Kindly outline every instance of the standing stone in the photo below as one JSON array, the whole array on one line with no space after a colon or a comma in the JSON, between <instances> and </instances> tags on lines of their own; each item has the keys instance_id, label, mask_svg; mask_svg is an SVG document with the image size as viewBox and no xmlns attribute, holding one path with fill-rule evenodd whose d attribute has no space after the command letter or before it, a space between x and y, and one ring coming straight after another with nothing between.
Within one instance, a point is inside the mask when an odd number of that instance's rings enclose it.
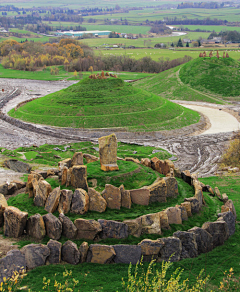
<instances>
[{"instance_id":1,"label":"standing stone","mask_svg":"<svg viewBox=\"0 0 240 292\"><path fill-rule=\"evenodd\" d=\"M89 188L88 190L89 202L89 210L92 211L101 212L99 213L105 212L107 205L107 203L105 199L101 196L99 192L98 192L94 189L93 188Z\"/></svg>"},{"instance_id":2,"label":"standing stone","mask_svg":"<svg viewBox=\"0 0 240 292\"><path fill-rule=\"evenodd\" d=\"M179 178L181 178L181 170L178 168L174 168L174 177Z\"/></svg>"},{"instance_id":3,"label":"standing stone","mask_svg":"<svg viewBox=\"0 0 240 292\"><path fill-rule=\"evenodd\" d=\"M166 212L164 211L160 211L162 212L159 212L160 219L160 223L161 229L167 230L171 229L169 225L168 216Z\"/></svg>"},{"instance_id":4,"label":"standing stone","mask_svg":"<svg viewBox=\"0 0 240 292\"><path fill-rule=\"evenodd\" d=\"M219 200L222 200L222 196L218 188L219 187L215 187L214 191L215 189L215 193Z\"/></svg>"},{"instance_id":5,"label":"standing stone","mask_svg":"<svg viewBox=\"0 0 240 292\"><path fill-rule=\"evenodd\" d=\"M102 239L111 238L115 238L120 239L129 237L128 236L128 226L124 223L111 220L109 220L99 219L98 221L100 224L102 228L102 232L101 232L100 236Z\"/></svg>"},{"instance_id":6,"label":"standing stone","mask_svg":"<svg viewBox=\"0 0 240 292\"><path fill-rule=\"evenodd\" d=\"M111 209L120 209L121 207L121 194L120 189L112 185L106 183L104 191L102 193L103 198L105 199L107 203L107 207Z\"/></svg>"},{"instance_id":7,"label":"standing stone","mask_svg":"<svg viewBox=\"0 0 240 292\"><path fill-rule=\"evenodd\" d=\"M140 205L149 205L150 196L150 192L149 189L145 188L139 188L141 189L136 189L130 190L130 194L132 203Z\"/></svg>"},{"instance_id":8,"label":"standing stone","mask_svg":"<svg viewBox=\"0 0 240 292\"><path fill-rule=\"evenodd\" d=\"M5 197L8 193L8 184L1 184L0 187L0 193L4 195Z\"/></svg>"},{"instance_id":9,"label":"standing stone","mask_svg":"<svg viewBox=\"0 0 240 292\"><path fill-rule=\"evenodd\" d=\"M65 166L64 166L61 171L61 184L63 185L67 185L67 178L68 168Z\"/></svg>"},{"instance_id":10,"label":"standing stone","mask_svg":"<svg viewBox=\"0 0 240 292\"><path fill-rule=\"evenodd\" d=\"M87 255L89 247L87 242L84 242L80 245L79 250L81 256L80 261L80 263L86 262Z\"/></svg>"},{"instance_id":11,"label":"standing stone","mask_svg":"<svg viewBox=\"0 0 240 292\"><path fill-rule=\"evenodd\" d=\"M47 244L47 248L48 247L50 251L50 256L49 254L48 260L50 264L59 264L61 261L61 254L62 244L60 242L50 239Z\"/></svg>"},{"instance_id":12,"label":"standing stone","mask_svg":"<svg viewBox=\"0 0 240 292\"><path fill-rule=\"evenodd\" d=\"M77 228L77 234L76 239L83 239L90 240L94 240L102 230L100 223L92 219L90 220L84 220L86 219L79 218L74 221L74 224Z\"/></svg>"},{"instance_id":13,"label":"standing stone","mask_svg":"<svg viewBox=\"0 0 240 292\"><path fill-rule=\"evenodd\" d=\"M222 220L226 222L228 226L229 232L229 236L233 235L235 232L235 220L234 216L231 211L230 211L223 213L219 213L218 216L218 221L222 221Z\"/></svg>"},{"instance_id":14,"label":"standing stone","mask_svg":"<svg viewBox=\"0 0 240 292\"><path fill-rule=\"evenodd\" d=\"M114 258L114 262L116 263L129 264L136 265L141 259L141 247L137 245L129 245L121 244L117 244L113 246L116 255Z\"/></svg>"},{"instance_id":15,"label":"standing stone","mask_svg":"<svg viewBox=\"0 0 240 292\"><path fill-rule=\"evenodd\" d=\"M214 191L210 185L206 185L204 186L203 186L202 190L203 192L207 192L210 193L211 196L215 196L215 195Z\"/></svg>"},{"instance_id":16,"label":"standing stone","mask_svg":"<svg viewBox=\"0 0 240 292\"><path fill-rule=\"evenodd\" d=\"M26 270L26 262L24 254L22 254L20 250L16 249L14 250L8 251L7 255L5 256L6 257L0 258L0 283L3 282L3 278L5 277L7 279L13 276L15 271L16 272L20 273L24 270Z\"/></svg>"},{"instance_id":17,"label":"standing stone","mask_svg":"<svg viewBox=\"0 0 240 292\"><path fill-rule=\"evenodd\" d=\"M186 208L187 216L190 217L192 216L191 206L191 202L185 202L181 203L181 206L185 208Z\"/></svg>"},{"instance_id":18,"label":"standing stone","mask_svg":"<svg viewBox=\"0 0 240 292\"><path fill-rule=\"evenodd\" d=\"M99 154L100 158L101 170L106 171L110 171L119 170L119 168L117 164L117 139L115 134L112 134L108 136L104 136L98 139L99 145Z\"/></svg>"},{"instance_id":19,"label":"standing stone","mask_svg":"<svg viewBox=\"0 0 240 292\"><path fill-rule=\"evenodd\" d=\"M171 224L182 224L181 210L178 208L174 207L170 207L165 210L165 211L168 217L168 223Z\"/></svg>"},{"instance_id":20,"label":"standing stone","mask_svg":"<svg viewBox=\"0 0 240 292\"><path fill-rule=\"evenodd\" d=\"M58 187L54 189L49 195L46 202L45 206L45 210L49 213L54 213L54 212L57 208L59 203L61 192L60 187Z\"/></svg>"},{"instance_id":21,"label":"standing stone","mask_svg":"<svg viewBox=\"0 0 240 292\"><path fill-rule=\"evenodd\" d=\"M70 168L71 166L72 161L71 158L68 158L62 161L58 162L59 169L63 169L65 167Z\"/></svg>"},{"instance_id":22,"label":"standing stone","mask_svg":"<svg viewBox=\"0 0 240 292\"><path fill-rule=\"evenodd\" d=\"M194 214L199 212L200 208L200 204L198 200L194 197L190 197L192 198L186 198L185 197L184 202L190 202L191 204L191 213Z\"/></svg>"},{"instance_id":23,"label":"standing stone","mask_svg":"<svg viewBox=\"0 0 240 292\"><path fill-rule=\"evenodd\" d=\"M30 198L33 197L34 197L33 192L33 182L35 178L37 182L41 177L42 179L42 176L38 173L32 171L31 174L28 175L28 180L26 186L26 193L28 193ZM36 186L36 183L35 184Z\"/></svg>"},{"instance_id":24,"label":"standing stone","mask_svg":"<svg viewBox=\"0 0 240 292\"><path fill-rule=\"evenodd\" d=\"M160 250L164 245L164 243L160 240L143 239L139 244L137 245L141 247L141 253L143 257L143 261L151 262L153 260L157 260L160 252Z\"/></svg>"},{"instance_id":25,"label":"standing stone","mask_svg":"<svg viewBox=\"0 0 240 292\"><path fill-rule=\"evenodd\" d=\"M29 236L34 238L38 240L40 240L44 238L46 234L46 231L44 221L41 215L39 214L35 214L28 218L27 223L27 232Z\"/></svg>"},{"instance_id":26,"label":"standing stone","mask_svg":"<svg viewBox=\"0 0 240 292\"><path fill-rule=\"evenodd\" d=\"M83 156L82 152L75 152L72 158L71 165L72 166L83 165Z\"/></svg>"},{"instance_id":27,"label":"standing stone","mask_svg":"<svg viewBox=\"0 0 240 292\"><path fill-rule=\"evenodd\" d=\"M62 230L62 225L59 219L52 214L53 213L47 213L49 214L43 215L43 219L45 224L46 232L49 238L56 240L58 240L61 238Z\"/></svg>"},{"instance_id":28,"label":"standing stone","mask_svg":"<svg viewBox=\"0 0 240 292\"><path fill-rule=\"evenodd\" d=\"M196 240L198 248L198 254L205 253L212 251L213 247L213 240L212 235L205 230L201 228L197 227L194 227L190 229L189 228L188 232L191 232L195 234L196 236Z\"/></svg>"},{"instance_id":29,"label":"standing stone","mask_svg":"<svg viewBox=\"0 0 240 292\"><path fill-rule=\"evenodd\" d=\"M232 200L228 200L225 204L224 206L229 209L227 210L228 212L228 210L232 212L236 220L237 217L235 208Z\"/></svg>"},{"instance_id":30,"label":"standing stone","mask_svg":"<svg viewBox=\"0 0 240 292\"><path fill-rule=\"evenodd\" d=\"M88 211L89 207L89 197L87 193L84 189L79 188L77 189L76 189L73 195L72 200L71 213L78 214L84 214Z\"/></svg>"},{"instance_id":31,"label":"standing stone","mask_svg":"<svg viewBox=\"0 0 240 292\"><path fill-rule=\"evenodd\" d=\"M78 249L76 244L73 242L69 240L70 241L65 242L62 247L62 260L70 264L77 265L79 263L80 259L80 253Z\"/></svg>"},{"instance_id":32,"label":"standing stone","mask_svg":"<svg viewBox=\"0 0 240 292\"><path fill-rule=\"evenodd\" d=\"M194 197L198 200L199 204L199 208L201 208L203 203L203 195L202 188L200 187L196 187L195 190L195 195Z\"/></svg>"},{"instance_id":33,"label":"standing stone","mask_svg":"<svg viewBox=\"0 0 240 292\"><path fill-rule=\"evenodd\" d=\"M153 214L149 214L141 216L142 234L161 234L160 216L160 214L158 213L151 213Z\"/></svg>"},{"instance_id":34,"label":"standing stone","mask_svg":"<svg viewBox=\"0 0 240 292\"><path fill-rule=\"evenodd\" d=\"M229 231L227 223L224 221L217 221L213 222L205 222L202 227L205 230L211 234L213 238L213 248L224 244L224 242L228 239L229 235Z\"/></svg>"},{"instance_id":35,"label":"standing stone","mask_svg":"<svg viewBox=\"0 0 240 292\"><path fill-rule=\"evenodd\" d=\"M70 190L61 190L60 198L59 203L58 209L59 213L61 213L65 214L69 213L72 201L73 192Z\"/></svg>"},{"instance_id":36,"label":"standing stone","mask_svg":"<svg viewBox=\"0 0 240 292\"><path fill-rule=\"evenodd\" d=\"M75 239L77 233L77 229L73 222L66 216L64 214L60 214L59 217L59 219L62 224L62 235L69 239Z\"/></svg>"},{"instance_id":37,"label":"standing stone","mask_svg":"<svg viewBox=\"0 0 240 292\"><path fill-rule=\"evenodd\" d=\"M151 160L148 158L142 158L141 160L141 164L147 166L147 167L151 167Z\"/></svg>"},{"instance_id":38,"label":"standing stone","mask_svg":"<svg viewBox=\"0 0 240 292\"><path fill-rule=\"evenodd\" d=\"M28 213L26 212L21 212L18 208L14 207L6 207L4 211L4 234L5 236L17 238L21 236L26 227L27 220L28 216Z\"/></svg>"},{"instance_id":39,"label":"standing stone","mask_svg":"<svg viewBox=\"0 0 240 292\"><path fill-rule=\"evenodd\" d=\"M187 211L185 207L180 205L176 205L175 207L180 209L181 211L181 215L182 221L187 221L188 219Z\"/></svg>"},{"instance_id":40,"label":"standing stone","mask_svg":"<svg viewBox=\"0 0 240 292\"><path fill-rule=\"evenodd\" d=\"M99 158L95 156L90 154L84 153L83 156L86 160L88 164L89 163L94 162L99 160Z\"/></svg>"},{"instance_id":41,"label":"standing stone","mask_svg":"<svg viewBox=\"0 0 240 292\"><path fill-rule=\"evenodd\" d=\"M88 191L87 174L87 166L83 165L79 166L73 166L71 170L71 185L76 188L81 188L87 191Z\"/></svg>"},{"instance_id":42,"label":"standing stone","mask_svg":"<svg viewBox=\"0 0 240 292\"><path fill-rule=\"evenodd\" d=\"M181 259L188 258L193 258L198 256L198 248L196 240L196 236L194 233L183 231L178 231L173 233L173 236L178 238L180 239L182 244L182 248Z\"/></svg>"},{"instance_id":43,"label":"standing stone","mask_svg":"<svg viewBox=\"0 0 240 292\"><path fill-rule=\"evenodd\" d=\"M4 195L0 193L0 227L2 227L4 222L4 216L3 216L5 208L8 207L8 204L6 199Z\"/></svg>"},{"instance_id":44,"label":"standing stone","mask_svg":"<svg viewBox=\"0 0 240 292\"><path fill-rule=\"evenodd\" d=\"M151 185L147 187L146 187L150 192L149 204L150 203L159 202L161 203L166 202L167 192L167 187L166 183L164 179L159 179Z\"/></svg>"},{"instance_id":45,"label":"standing stone","mask_svg":"<svg viewBox=\"0 0 240 292\"><path fill-rule=\"evenodd\" d=\"M41 207L44 207L46 203L47 199L49 195L52 191L51 185L47 182L47 181L39 179L38 181L35 179L33 179L32 184L33 184L34 200L34 205Z\"/></svg>"},{"instance_id":46,"label":"standing stone","mask_svg":"<svg viewBox=\"0 0 240 292\"><path fill-rule=\"evenodd\" d=\"M172 197L174 198L178 196L178 185L177 180L173 177L165 177L164 179L166 183L167 189L167 197Z\"/></svg>"},{"instance_id":47,"label":"standing stone","mask_svg":"<svg viewBox=\"0 0 240 292\"><path fill-rule=\"evenodd\" d=\"M21 250L21 251L25 256L26 264L28 269L32 269L35 268L39 266L45 265L47 257L50 255L50 251L48 247L46 245L40 244L31 244L24 246Z\"/></svg>"},{"instance_id":48,"label":"standing stone","mask_svg":"<svg viewBox=\"0 0 240 292\"><path fill-rule=\"evenodd\" d=\"M114 249L112 246L96 244L91 244L89 248L86 261L88 262L102 264L107 264L111 263L116 254Z\"/></svg>"},{"instance_id":49,"label":"standing stone","mask_svg":"<svg viewBox=\"0 0 240 292\"><path fill-rule=\"evenodd\" d=\"M120 189L121 195L121 206L125 208L131 209L131 197L130 192L129 190L125 190L124 185L121 185L119 189Z\"/></svg>"},{"instance_id":50,"label":"standing stone","mask_svg":"<svg viewBox=\"0 0 240 292\"><path fill-rule=\"evenodd\" d=\"M186 170L181 172L181 176L184 181L190 185L191 185L192 179L191 174L189 170Z\"/></svg>"},{"instance_id":51,"label":"standing stone","mask_svg":"<svg viewBox=\"0 0 240 292\"><path fill-rule=\"evenodd\" d=\"M228 197L226 193L223 193L222 195L222 199L224 204L228 201Z\"/></svg>"},{"instance_id":52,"label":"standing stone","mask_svg":"<svg viewBox=\"0 0 240 292\"><path fill-rule=\"evenodd\" d=\"M142 232L141 217L138 218L130 220L126 220L122 222L128 226L128 231L129 235L132 235L136 237L140 237Z\"/></svg>"},{"instance_id":53,"label":"standing stone","mask_svg":"<svg viewBox=\"0 0 240 292\"><path fill-rule=\"evenodd\" d=\"M172 262L179 261L181 257L182 249L182 244L179 238L173 237L166 237L168 238L164 238L158 239L163 243L163 247L160 250L160 256L159 260L162 261L170 261Z\"/></svg>"}]
</instances>

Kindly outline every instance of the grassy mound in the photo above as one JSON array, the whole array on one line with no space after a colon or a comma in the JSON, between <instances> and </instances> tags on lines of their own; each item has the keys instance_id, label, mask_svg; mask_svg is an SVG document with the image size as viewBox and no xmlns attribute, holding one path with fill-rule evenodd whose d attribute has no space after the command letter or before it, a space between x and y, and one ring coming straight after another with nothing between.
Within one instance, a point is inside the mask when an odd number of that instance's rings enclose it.
<instances>
[{"instance_id":1,"label":"grassy mound","mask_svg":"<svg viewBox=\"0 0 240 292\"><path fill-rule=\"evenodd\" d=\"M155 76L147 78L134 82L134 87L141 88L150 92L158 95L167 99L174 100L196 101L200 101L220 104L225 103L220 99L210 95L209 93L207 94L203 91L199 91L195 90L188 85L182 82L179 77L179 72L182 72L183 66L192 64L193 61L179 66L165 71L155 75Z\"/></svg>"},{"instance_id":2,"label":"grassy mound","mask_svg":"<svg viewBox=\"0 0 240 292\"><path fill-rule=\"evenodd\" d=\"M110 79L96 80L86 78L78 83L60 91L32 101L21 107L16 112L13 108L9 113L12 117L35 123L46 124L54 126L80 128L120 128L124 130L143 131L153 131L174 129L179 128L195 123L199 121L199 115L195 112L173 103L163 98L126 83L122 79L108 78Z\"/></svg>"},{"instance_id":3,"label":"grassy mound","mask_svg":"<svg viewBox=\"0 0 240 292\"><path fill-rule=\"evenodd\" d=\"M240 85L239 81L240 75L239 71L240 69L240 63L232 58L219 58L215 57L211 58L207 57L208 58L198 58L190 62L183 65L181 69L179 74L181 81L185 83L198 90L205 91L209 91L215 94L218 94L224 97L228 97L233 96L233 97L240 96Z\"/></svg>"}]
</instances>

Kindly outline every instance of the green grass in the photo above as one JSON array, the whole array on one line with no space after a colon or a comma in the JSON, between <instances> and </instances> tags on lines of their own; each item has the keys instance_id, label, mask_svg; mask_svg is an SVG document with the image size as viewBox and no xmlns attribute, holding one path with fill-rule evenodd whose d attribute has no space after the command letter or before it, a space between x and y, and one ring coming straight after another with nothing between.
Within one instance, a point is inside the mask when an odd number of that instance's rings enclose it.
<instances>
[{"instance_id":1,"label":"green grass","mask_svg":"<svg viewBox=\"0 0 240 292\"><path fill-rule=\"evenodd\" d=\"M46 144L38 147L21 147L14 150L3 150L5 148L0 148L3 151L2 154L7 158L12 158L32 164L34 170L39 165L47 165L51 167L57 167L58 162L67 158L72 158L75 152L80 152L87 153L92 155L99 156L99 154L97 150L98 144L94 144L91 142L81 142L77 143L70 143L66 145L50 145ZM118 157L122 158L129 157L133 157L139 159L148 157L150 159L154 157L158 157L159 159L164 160L170 158L172 155L167 152L167 151L157 147L143 146L133 144L129 144L118 142L118 148L117 153ZM27 159L26 161L23 157L23 153ZM58 148L61 150L54 150L54 148ZM153 153L154 150L158 151L157 153ZM85 164L87 162L84 160ZM55 157L59 156L60 158ZM68 146L68 148L64 147Z\"/></svg>"},{"instance_id":2,"label":"green grass","mask_svg":"<svg viewBox=\"0 0 240 292\"><path fill-rule=\"evenodd\" d=\"M134 82L133 86L144 89L152 93L157 94L162 97L172 100L200 101L220 104L225 103L221 99L214 97L209 94L205 95L204 91L200 91L196 92L192 88L185 84L184 84L179 80L178 75L179 69L181 73L183 64L179 66L160 73L148 78Z\"/></svg>"},{"instance_id":3,"label":"green grass","mask_svg":"<svg viewBox=\"0 0 240 292\"><path fill-rule=\"evenodd\" d=\"M55 277L60 282L62 278L62 274L65 269L72 270L74 278L80 281L81 287L81 291L104 291L109 292L124 291L121 285L122 277L126 282L128 265L124 264L110 265L102 265L86 263L74 266L68 264L62 265L53 265L40 267L28 272L27 277L22 281L22 286L26 285L34 291L39 291L42 284L42 278L45 276L53 281ZM196 258L190 259L185 259L179 262L175 262L169 271L169 277L176 268L184 269L182 279L189 278L190 283L196 280L196 277L203 268L205 270L204 275L210 275L210 280L207 285L207 291L217 291L220 282L224 276L224 271L233 268L236 276L240 274L240 267L238 257L240 250L240 232L239 223L236 224L236 233L227 240L224 245L216 248L213 251L206 254L202 254ZM240 186L240 177L212 177L199 179L206 184L209 184L213 187L218 186L221 193L226 192L234 202L237 213L239 215L240 202L239 198ZM204 212L201 219L196 215L194 224L202 225L202 221L212 220L216 220L216 214L205 218ZM213 208L214 202L214 198L208 197L204 195L210 208ZM161 270L161 263L157 263L156 267ZM144 263L145 270L148 264ZM24 241L19 243L24 246ZM174 232L176 226L172 226ZM212 201L211 205L208 200ZM217 211L219 207L214 210ZM28 243L32 242L30 239ZM176 228L179 229L180 225Z\"/></svg>"},{"instance_id":4,"label":"green grass","mask_svg":"<svg viewBox=\"0 0 240 292\"><path fill-rule=\"evenodd\" d=\"M101 80L95 80L87 78L76 84L57 92L35 100L28 103L16 111L13 109L8 113L13 117L34 123L46 124L54 126L80 128L118 128L122 130L147 131L169 130L183 127L195 123L199 122L199 114L176 104L172 103L167 100L133 86L125 83L119 78L117 79L113 78Z\"/></svg>"},{"instance_id":5,"label":"green grass","mask_svg":"<svg viewBox=\"0 0 240 292\"><path fill-rule=\"evenodd\" d=\"M181 68L179 76L184 83L200 91L210 92L214 94L217 94L227 99L231 98L238 98L240 95L239 72L240 67L240 63L231 58L222 58L222 56L218 60L216 56L212 58L207 57L205 58L199 58L190 62L186 64Z\"/></svg>"}]
</instances>

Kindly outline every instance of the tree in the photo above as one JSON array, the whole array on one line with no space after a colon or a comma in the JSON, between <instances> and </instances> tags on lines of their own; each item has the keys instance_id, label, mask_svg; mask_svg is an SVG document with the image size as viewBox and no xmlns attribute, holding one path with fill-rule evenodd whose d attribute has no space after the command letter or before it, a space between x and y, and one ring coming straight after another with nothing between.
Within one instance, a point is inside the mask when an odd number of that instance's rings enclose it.
<instances>
[{"instance_id":1,"label":"tree","mask_svg":"<svg viewBox=\"0 0 240 292\"><path fill-rule=\"evenodd\" d=\"M186 45L186 47L189 47L189 42L187 42Z\"/></svg>"},{"instance_id":2,"label":"tree","mask_svg":"<svg viewBox=\"0 0 240 292\"><path fill-rule=\"evenodd\" d=\"M181 38L178 40L177 47L183 47L183 44Z\"/></svg>"},{"instance_id":3,"label":"tree","mask_svg":"<svg viewBox=\"0 0 240 292\"><path fill-rule=\"evenodd\" d=\"M73 74L76 79L77 77L77 71L75 70Z\"/></svg>"},{"instance_id":4,"label":"tree","mask_svg":"<svg viewBox=\"0 0 240 292\"><path fill-rule=\"evenodd\" d=\"M174 47L174 43L172 41L171 46L172 47Z\"/></svg>"}]
</instances>

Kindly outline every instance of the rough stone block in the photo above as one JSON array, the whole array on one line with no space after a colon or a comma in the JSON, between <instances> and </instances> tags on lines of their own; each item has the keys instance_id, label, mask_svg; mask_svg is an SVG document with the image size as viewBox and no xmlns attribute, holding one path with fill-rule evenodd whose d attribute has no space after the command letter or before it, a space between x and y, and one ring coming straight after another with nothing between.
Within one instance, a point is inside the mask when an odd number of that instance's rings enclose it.
<instances>
[{"instance_id":1,"label":"rough stone block","mask_svg":"<svg viewBox=\"0 0 240 292\"><path fill-rule=\"evenodd\" d=\"M103 198L105 199L107 203L107 207L111 209L120 209L121 207L121 194L120 189L112 185L106 183L104 191L102 193Z\"/></svg>"},{"instance_id":2,"label":"rough stone block","mask_svg":"<svg viewBox=\"0 0 240 292\"><path fill-rule=\"evenodd\" d=\"M194 227L190 229L187 231L194 233L196 236L196 240L198 248L198 254L210 252L213 248L213 240L212 235L205 230L201 228L197 227Z\"/></svg>"},{"instance_id":3,"label":"rough stone block","mask_svg":"<svg viewBox=\"0 0 240 292\"><path fill-rule=\"evenodd\" d=\"M47 200L45 206L45 210L49 213L54 213L57 208L59 203L61 192L60 187L55 188L52 192L51 192L47 198Z\"/></svg>"},{"instance_id":4,"label":"rough stone block","mask_svg":"<svg viewBox=\"0 0 240 292\"><path fill-rule=\"evenodd\" d=\"M45 224L46 232L49 238L53 239L54 240L58 240L61 238L62 230L62 224L59 219L52 214L53 213L49 213L45 215L43 215L43 219Z\"/></svg>"},{"instance_id":5,"label":"rough stone block","mask_svg":"<svg viewBox=\"0 0 240 292\"><path fill-rule=\"evenodd\" d=\"M87 220L79 218L74 221L74 224L77 228L77 235L76 239L83 239L94 240L99 234L102 230L100 223L94 220Z\"/></svg>"},{"instance_id":6,"label":"rough stone block","mask_svg":"<svg viewBox=\"0 0 240 292\"><path fill-rule=\"evenodd\" d=\"M59 217L59 219L62 224L62 235L69 239L75 239L75 238L77 234L77 229L73 222L66 216L64 214L60 214Z\"/></svg>"},{"instance_id":7,"label":"rough stone block","mask_svg":"<svg viewBox=\"0 0 240 292\"><path fill-rule=\"evenodd\" d=\"M173 177L165 177L164 179L166 183L167 189L167 197L174 197L174 198L178 196L178 185L177 180Z\"/></svg>"},{"instance_id":8,"label":"rough stone block","mask_svg":"<svg viewBox=\"0 0 240 292\"><path fill-rule=\"evenodd\" d=\"M141 261L141 247L137 245L132 245L118 244L113 246L116 255L114 258L114 262L117 263L130 264L130 263L134 265Z\"/></svg>"},{"instance_id":9,"label":"rough stone block","mask_svg":"<svg viewBox=\"0 0 240 292\"><path fill-rule=\"evenodd\" d=\"M130 220L126 220L122 222L127 225L128 225L128 231L129 235L132 235L136 237L140 237L142 232L141 217L138 218Z\"/></svg>"},{"instance_id":10,"label":"rough stone block","mask_svg":"<svg viewBox=\"0 0 240 292\"><path fill-rule=\"evenodd\" d=\"M227 223L224 221L217 221L213 222L205 222L202 227L205 230L211 234L213 238L213 248L224 244L224 242L228 239L229 235L229 231Z\"/></svg>"},{"instance_id":11,"label":"rough stone block","mask_svg":"<svg viewBox=\"0 0 240 292\"><path fill-rule=\"evenodd\" d=\"M160 214L158 213L154 213L150 214L144 215L140 217L141 221L142 229L142 234L161 234L160 216Z\"/></svg>"},{"instance_id":12,"label":"rough stone block","mask_svg":"<svg viewBox=\"0 0 240 292\"><path fill-rule=\"evenodd\" d=\"M32 269L37 267L40 266L45 265L47 257L50 255L50 251L48 247L46 245L38 244L31 244L24 246L21 250L21 251L25 256L26 264L28 269Z\"/></svg>"},{"instance_id":13,"label":"rough stone block","mask_svg":"<svg viewBox=\"0 0 240 292\"><path fill-rule=\"evenodd\" d=\"M145 261L149 262L152 260L157 260L160 252L160 250L164 245L164 243L160 240L158 240L144 239L137 245L141 247L141 253L143 257L143 261Z\"/></svg>"},{"instance_id":14,"label":"rough stone block","mask_svg":"<svg viewBox=\"0 0 240 292\"><path fill-rule=\"evenodd\" d=\"M28 218L27 223L27 232L29 236L34 238L38 240L40 240L44 238L46 234L46 231L44 221L41 215L39 214L35 214Z\"/></svg>"},{"instance_id":15,"label":"rough stone block","mask_svg":"<svg viewBox=\"0 0 240 292\"><path fill-rule=\"evenodd\" d=\"M229 232L229 236L233 235L235 232L235 220L234 216L231 211L230 211L223 213L219 213L218 216L218 221L222 221L222 220L226 222L228 226Z\"/></svg>"},{"instance_id":16,"label":"rough stone block","mask_svg":"<svg viewBox=\"0 0 240 292\"><path fill-rule=\"evenodd\" d=\"M181 211L179 208L174 207L170 207L165 210L165 211L168 217L168 223L171 224L182 224L182 220Z\"/></svg>"},{"instance_id":17,"label":"rough stone block","mask_svg":"<svg viewBox=\"0 0 240 292\"><path fill-rule=\"evenodd\" d=\"M73 265L77 265L80 261L80 253L78 249L76 244L73 242L69 240L63 244L62 249L62 260L68 263Z\"/></svg>"},{"instance_id":18,"label":"rough stone block","mask_svg":"<svg viewBox=\"0 0 240 292\"><path fill-rule=\"evenodd\" d=\"M117 239L127 238L128 236L128 225L124 223L111 220L107 220L99 219L98 221L100 224L102 228L102 232L101 232L100 236L102 239L111 238L119 238Z\"/></svg>"},{"instance_id":19,"label":"rough stone block","mask_svg":"<svg viewBox=\"0 0 240 292\"><path fill-rule=\"evenodd\" d=\"M48 247L50 251L50 255L49 255L48 259L47 259L50 264L59 264L61 261L61 254L62 244L60 242L50 239L47 244L47 248Z\"/></svg>"},{"instance_id":20,"label":"rough stone block","mask_svg":"<svg viewBox=\"0 0 240 292\"><path fill-rule=\"evenodd\" d=\"M102 264L107 264L111 263L114 258L116 254L114 248L111 246L96 244L91 244L89 247L86 261L88 262Z\"/></svg>"},{"instance_id":21,"label":"rough stone block","mask_svg":"<svg viewBox=\"0 0 240 292\"><path fill-rule=\"evenodd\" d=\"M167 192L167 187L166 183L164 179L159 179L151 185L147 187L145 187L149 190L150 194L149 203L160 202L160 203L165 202L166 202Z\"/></svg>"},{"instance_id":22,"label":"rough stone block","mask_svg":"<svg viewBox=\"0 0 240 292\"><path fill-rule=\"evenodd\" d=\"M196 236L194 233L183 231L178 231L173 233L173 236L178 238L180 239L182 244L182 248L181 259L188 258L193 258L198 256L198 248L196 240Z\"/></svg>"},{"instance_id":23,"label":"rough stone block","mask_svg":"<svg viewBox=\"0 0 240 292\"><path fill-rule=\"evenodd\" d=\"M107 203L105 199L101 196L99 192L98 192L94 189L93 188L89 188L88 190L89 202L89 210L92 211L101 212L99 213L105 212L107 205Z\"/></svg>"},{"instance_id":24,"label":"rough stone block","mask_svg":"<svg viewBox=\"0 0 240 292\"><path fill-rule=\"evenodd\" d=\"M58 209L59 213L68 214L66 213L70 212L70 209L72 201L73 192L70 190L61 190L60 198L59 203Z\"/></svg>"},{"instance_id":25,"label":"rough stone block","mask_svg":"<svg viewBox=\"0 0 240 292\"><path fill-rule=\"evenodd\" d=\"M88 191L87 174L87 166L83 165L79 166L73 166L71 169L71 185L76 188L80 188L86 190L84 191Z\"/></svg>"},{"instance_id":26,"label":"rough stone block","mask_svg":"<svg viewBox=\"0 0 240 292\"><path fill-rule=\"evenodd\" d=\"M74 193L72 198L71 213L78 214L84 214L88 211L89 207L89 197L87 193L84 189L79 188L77 189L76 189Z\"/></svg>"},{"instance_id":27,"label":"rough stone block","mask_svg":"<svg viewBox=\"0 0 240 292\"><path fill-rule=\"evenodd\" d=\"M150 193L149 189L141 188L139 189L130 190L130 194L132 202L132 203L140 205L149 205Z\"/></svg>"},{"instance_id":28,"label":"rough stone block","mask_svg":"<svg viewBox=\"0 0 240 292\"><path fill-rule=\"evenodd\" d=\"M6 207L4 211L4 234L5 236L17 238L21 236L26 227L27 220L28 216L28 213L26 212L21 212L18 208L12 207Z\"/></svg>"},{"instance_id":29,"label":"rough stone block","mask_svg":"<svg viewBox=\"0 0 240 292\"><path fill-rule=\"evenodd\" d=\"M120 189L121 195L121 205L122 207L130 209L131 207L131 197L130 192L129 190L125 190L124 186L122 184L119 189Z\"/></svg>"},{"instance_id":30,"label":"rough stone block","mask_svg":"<svg viewBox=\"0 0 240 292\"><path fill-rule=\"evenodd\" d=\"M117 163L117 139L115 134L112 134L108 136L104 136L98 139L99 145L99 152L101 168L104 171L110 171L119 170Z\"/></svg>"},{"instance_id":31,"label":"rough stone block","mask_svg":"<svg viewBox=\"0 0 240 292\"><path fill-rule=\"evenodd\" d=\"M173 237L169 237L165 238L158 239L163 243L163 247L160 250L160 257L158 261L169 261L173 262L178 261L180 260L182 251L182 244L179 238Z\"/></svg>"}]
</instances>

